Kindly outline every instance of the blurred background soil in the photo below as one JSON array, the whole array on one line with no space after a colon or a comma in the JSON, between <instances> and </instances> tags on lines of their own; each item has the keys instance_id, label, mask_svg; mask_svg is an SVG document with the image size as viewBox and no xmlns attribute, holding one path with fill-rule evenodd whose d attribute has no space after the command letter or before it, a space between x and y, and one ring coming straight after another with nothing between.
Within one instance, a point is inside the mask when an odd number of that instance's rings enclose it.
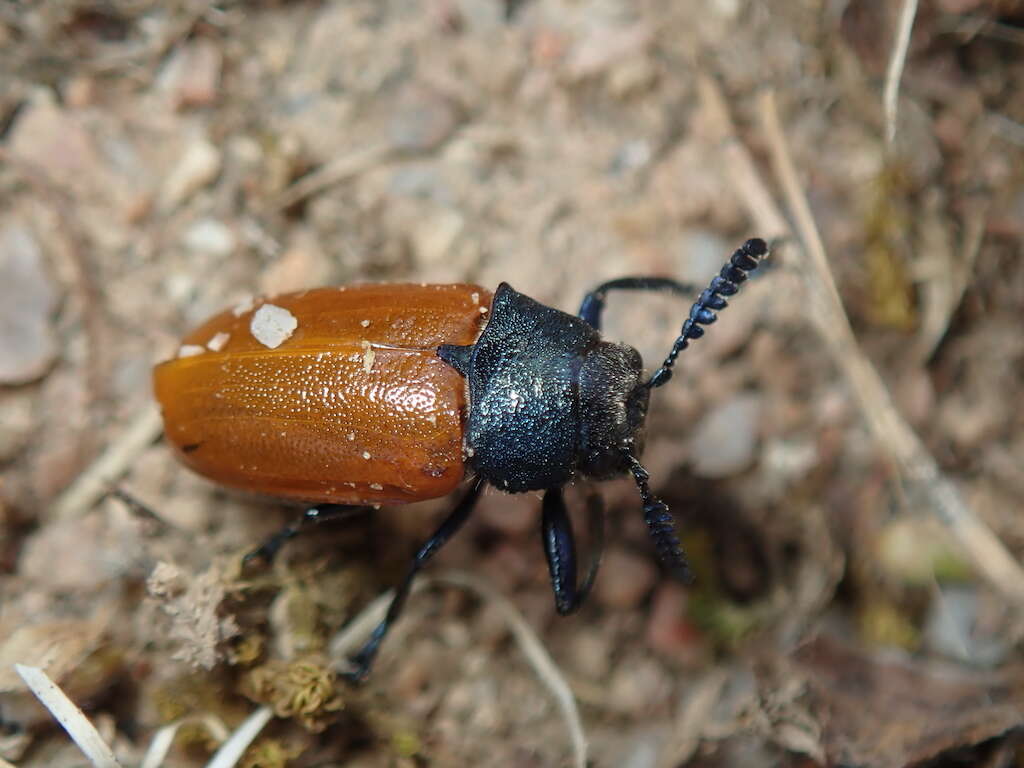
<instances>
[{"instance_id":1,"label":"blurred background soil","mask_svg":"<svg viewBox=\"0 0 1024 768\"><path fill-rule=\"evenodd\" d=\"M882 90L903 4L884 0L766 3L737 0L352 0L348 2L0 2L0 756L17 766L82 766L83 758L13 673L13 662L42 666L82 708L127 765L138 765L158 726L189 716L164 764L198 766L259 702L277 712L239 766L562 766L573 760L566 722L492 606L463 590L431 587L414 597L366 686L355 691L330 673L325 639L398 579L408 557L452 500L386 510L292 542L272 568L240 573L239 556L295 514L275 502L226 493L181 468L154 432L149 372L198 321L251 295L357 281L501 282L569 312L596 282L625 274L658 274L703 283L756 227L728 163L741 147L787 216L763 127L762 94L773 90L788 144L861 352L876 366L902 417L969 508L1018 560L1024 553L1024 261L1024 5L1013 0L937 0L919 7L900 84L894 142L887 146ZM471 523L431 568L466 570L506 595L542 639L578 699L593 766L1023 766L1022 594L981 574L927 496L904 479L814 324L801 264L783 249L681 359L674 381L655 393L645 463L676 517L699 578L687 588L661 574L647 537L635 488L627 479L600 486L610 510L609 544L593 599L573 618L556 617L538 537L538 498L488 493ZM651 366L665 354L689 307L675 298L617 295L609 307L608 335L634 343ZM127 495L75 494L83 477ZM114 445L120 452L113 477L95 463ZM568 494L578 508L589 488Z\"/></svg>"}]
</instances>

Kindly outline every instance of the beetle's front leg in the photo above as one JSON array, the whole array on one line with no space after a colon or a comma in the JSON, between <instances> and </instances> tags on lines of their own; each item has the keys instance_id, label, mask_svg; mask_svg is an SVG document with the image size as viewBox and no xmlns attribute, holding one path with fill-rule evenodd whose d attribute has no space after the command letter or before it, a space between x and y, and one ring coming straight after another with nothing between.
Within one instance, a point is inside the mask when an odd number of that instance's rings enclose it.
<instances>
[{"instance_id":1,"label":"beetle's front leg","mask_svg":"<svg viewBox=\"0 0 1024 768\"><path fill-rule=\"evenodd\" d=\"M543 501L542 522L542 539L550 573L552 590L554 594L556 609L560 615L567 615L578 609L590 592L596 577L603 548L604 512L602 499L595 494L588 497L588 517L591 536L590 546L592 551L590 567L582 585L577 589L577 569L575 541L571 521L568 515L562 490L558 488L546 491Z\"/></svg>"}]
</instances>

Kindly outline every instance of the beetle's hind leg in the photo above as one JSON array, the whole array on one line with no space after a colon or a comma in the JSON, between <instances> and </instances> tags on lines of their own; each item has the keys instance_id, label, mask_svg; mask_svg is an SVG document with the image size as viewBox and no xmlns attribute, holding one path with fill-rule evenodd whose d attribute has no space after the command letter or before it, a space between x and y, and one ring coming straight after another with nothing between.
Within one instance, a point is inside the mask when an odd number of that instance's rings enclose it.
<instances>
[{"instance_id":1,"label":"beetle's hind leg","mask_svg":"<svg viewBox=\"0 0 1024 768\"><path fill-rule=\"evenodd\" d=\"M334 504L321 504L305 510L297 520L266 538L259 546L245 555L243 559L243 565L247 565L253 561L260 560L268 563L272 562L284 544L308 528L324 522L331 522L339 520L365 512L370 507Z\"/></svg>"},{"instance_id":2,"label":"beetle's hind leg","mask_svg":"<svg viewBox=\"0 0 1024 768\"><path fill-rule=\"evenodd\" d=\"M399 618L409 594L414 578L418 572L433 556L463 525L477 502L485 484L482 478L473 479L470 489L434 533L422 546L416 554L403 580L396 591L384 619L375 627L370 637L360 650L350 658L354 669L343 675L355 683L365 679L368 674L382 642L394 622Z\"/></svg>"},{"instance_id":3,"label":"beetle's hind leg","mask_svg":"<svg viewBox=\"0 0 1024 768\"><path fill-rule=\"evenodd\" d=\"M590 494L587 499L588 526L590 533L591 558L587 574L582 584L577 588L577 570L575 540L571 521L567 513L562 489L556 488L546 491L543 501L541 534L545 553L547 559L556 609L561 616L571 614L580 607L590 592L597 574L603 549L604 529L604 508L602 498L596 494Z\"/></svg>"}]
</instances>

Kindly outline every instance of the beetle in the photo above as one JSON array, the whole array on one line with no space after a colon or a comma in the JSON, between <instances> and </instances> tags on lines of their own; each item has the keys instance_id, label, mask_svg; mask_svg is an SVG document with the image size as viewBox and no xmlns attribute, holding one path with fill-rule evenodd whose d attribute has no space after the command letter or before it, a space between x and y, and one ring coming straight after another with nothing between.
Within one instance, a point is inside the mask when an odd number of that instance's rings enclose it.
<instances>
[{"instance_id":1,"label":"beetle","mask_svg":"<svg viewBox=\"0 0 1024 768\"><path fill-rule=\"evenodd\" d=\"M600 480L630 474L639 490L644 518L661 561L676 576L688 580L689 570L668 507L650 490L648 473L640 462L650 391L670 381L678 355L698 338L769 251L766 242L755 238L744 242L696 299L663 364L645 379L641 357L634 347L601 339L601 318L608 294L614 291L667 291L691 296L697 289L665 277L625 277L603 283L586 295L576 316L544 305L502 283L493 294L475 285L365 285L316 289L249 302L217 315L184 338L178 357L154 368L154 390L163 414L166 439L189 468L223 485L314 503L297 521L252 553L268 558L303 526L368 505L406 503L445 496L469 477L468 491L416 554L381 623L353 659L352 679L364 679L388 630L401 613L415 575L466 521L486 485L511 493L543 491L541 531L557 612L565 616L578 608L589 592L599 564L596 556L582 584L578 580L574 538L562 488L580 477ZM591 504L595 539L601 535L601 509Z\"/></svg>"}]
</instances>

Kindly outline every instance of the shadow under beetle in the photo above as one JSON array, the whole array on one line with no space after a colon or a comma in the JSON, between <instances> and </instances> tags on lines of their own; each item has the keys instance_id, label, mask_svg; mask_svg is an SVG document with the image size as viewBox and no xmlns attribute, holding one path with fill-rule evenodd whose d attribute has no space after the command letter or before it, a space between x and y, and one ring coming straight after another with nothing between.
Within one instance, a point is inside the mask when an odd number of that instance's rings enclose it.
<instances>
[{"instance_id":1,"label":"shadow under beetle","mask_svg":"<svg viewBox=\"0 0 1024 768\"><path fill-rule=\"evenodd\" d=\"M627 345L601 340L601 314L611 291L665 291L692 296L696 289L665 277L625 277L604 283L586 295L576 316L545 306L501 283L493 295L476 286L374 285L319 289L250 302L218 315L185 338L179 357L156 367L153 384L164 415L165 434L183 462L201 474L226 485L319 503L249 556L270 557L304 526L372 504L408 502L444 496L469 475L469 489L415 556L382 622L353 659L352 679L365 678L385 636L402 611L415 575L466 521L486 484L510 493L544 490L541 533L557 610L562 615L576 611L592 588L599 561L595 555L582 582L578 583L574 536L561 489L578 476L602 480L629 473L639 489L645 521L660 559L675 576L687 580L690 573L667 506L650 490L648 473L639 461L650 391L669 382L678 356L711 322L769 251L765 241L751 238L740 247L696 299L668 355L652 375L644 379L639 352ZM588 506L596 543L602 538L603 510L592 498Z\"/></svg>"}]
</instances>

